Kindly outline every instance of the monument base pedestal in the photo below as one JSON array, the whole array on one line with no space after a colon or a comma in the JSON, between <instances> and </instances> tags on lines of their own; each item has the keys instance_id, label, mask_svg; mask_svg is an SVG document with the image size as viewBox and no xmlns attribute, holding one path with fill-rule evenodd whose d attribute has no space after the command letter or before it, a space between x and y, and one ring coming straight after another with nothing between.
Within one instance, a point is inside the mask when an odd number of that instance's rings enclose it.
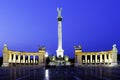
<instances>
[{"instance_id":1,"label":"monument base pedestal","mask_svg":"<svg viewBox=\"0 0 120 80\"><path fill-rule=\"evenodd\" d=\"M111 63L111 66L118 66L118 63L116 61L115 63Z\"/></svg>"},{"instance_id":2,"label":"monument base pedestal","mask_svg":"<svg viewBox=\"0 0 120 80\"><path fill-rule=\"evenodd\" d=\"M63 57L64 50L60 49L59 49L57 50L56 51L58 59L60 57L64 58Z\"/></svg>"},{"instance_id":3,"label":"monument base pedestal","mask_svg":"<svg viewBox=\"0 0 120 80\"><path fill-rule=\"evenodd\" d=\"M83 64L81 63L75 63L75 66L81 66Z\"/></svg>"},{"instance_id":4,"label":"monument base pedestal","mask_svg":"<svg viewBox=\"0 0 120 80\"><path fill-rule=\"evenodd\" d=\"M9 67L9 63L4 63L3 62L2 67Z\"/></svg>"},{"instance_id":5,"label":"monument base pedestal","mask_svg":"<svg viewBox=\"0 0 120 80\"><path fill-rule=\"evenodd\" d=\"M63 57L57 57L53 56L51 61L49 62L49 66L57 66L55 67L60 66L71 66L71 61L70 63L66 57L61 58Z\"/></svg>"}]
</instances>

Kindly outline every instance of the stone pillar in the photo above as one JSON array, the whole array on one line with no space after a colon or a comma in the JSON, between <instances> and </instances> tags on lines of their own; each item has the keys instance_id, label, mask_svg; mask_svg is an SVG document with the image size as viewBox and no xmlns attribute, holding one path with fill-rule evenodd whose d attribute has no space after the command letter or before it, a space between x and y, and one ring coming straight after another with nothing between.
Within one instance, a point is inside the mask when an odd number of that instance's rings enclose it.
<instances>
[{"instance_id":1,"label":"stone pillar","mask_svg":"<svg viewBox=\"0 0 120 80\"><path fill-rule=\"evenodd\" d=\"M87 63L87 55L85 55L85 63Z\"/></svg>"},{"instance_id":2,"label":"stone pillar","mask_svg":"<svg viewBox=\"0 0 120 80\"><path fill-rule=\"evenodd\" d=\"M30 63L30 55L28 55L28 63Z\"/></svg>"},{"instance_id":3,"label":"stone pillar","mask_svg":"<svg viewBox=\"0 0 120 80\"><path fill-rule=\"evenodd\" d=\"M18 54L18 63L20 63L20 56L22 55Z\"/></svg>"},{"instance_id":4,"label":"stone pillar","mask_svg":"<svg viewBox=\"0 0 120 80\"><path fill-rule=\"evenodd\" d=\"M90 55L90 63L92 63L92 55Z\"/></svg>"},{"instance_id":5,"label":"stone pillar","mask_svg":"<svg viewBox=\"0 0 120 80\"><path fill-rule=\"evenodd\" d=\"M90 60L88 58L87 63L90 63Z\"/></svg>"},{"instance_id":6,"label":"stone pillar","mask_svg":"<svg viewBox=\"0 0 120 80\"><path fill-rule=\"evenodd\" d=\"M25 63L25 55L23 55L23 63Z\"/></svg>"},{"instance_id":7,"label":"stone pillar","mask_svg":"<svg viewBox=\"0 0 120 80\"><path fill-rule=\"evenodd\" d=\"M106 64L107 61L107 57L105 53L104 55L104 61Z\"/></svg>"},{"instance_id":8,"label":"stone pillar","mask_svg":"<svg viewBox=\"0 0 120 80\"><path fill-rule=\"evenodd\" d=\"M83 63L85 63L85 60L83 60Z\"/></svg>"},{"instance_id":9,"label":"stone pillar","mask_svg":"<svg viewBox=\"0 0 120 80\"><path fill-rule=\"evenodd\" d=\"M97 63L97 55L95 55L95 63Z\"/></svg>"},{"instance_id":10,"label":"stone pillar","mask_svg":"<svg viewBox=\"0 0 120 80\"><path fill-rule=\"evenodd\" d=\"M56 50L57 54L57 57L61 56L62 58L64 55L64 50L62 48L62 18L61 14L62 8L58 9L60 8L57 8L58 14L58 49ZM43 62L43 61L42 60L42 62Z\"/></svg>"},{"instance_id":11,"label":"stone pillar","mask_svg":"<svg viewBox=\"0 0 120 80\"><path fill-rule=\"evenodd\" d=\"M37 63L38 63L37 59L36 62Z\"/></svg>"},{"instance_id":12,"label":"stone pillar","mask_svg":"<svg viewBox=\"0 0 120 80\"><path fill-rule=\"evenodd\" d=\"M39 60L38 60L40 64L41 60L41 57L39 55Z\"/></svg>"},{"instance_id":13,"label":"stone pillar","mask_svg":"<svg viewBox=\"0 0 120 80\"><path fill-rule=\"evenodd\" d=\"M79 54L78 59L79 64L82 64L82 55L80 55Z\"/></svg>"},{"instance_id":14,"label":"stone pillar","mask_svg":"<svg viewBox=\"0 0 120 80\"><path fill-rule=\"evenodd\" d=\"M13 54L13 63L15 63L16 59L16 54Z\"/></svg>"},{"instance_id":15,"label":"stone pillar","mask_svg":"<svg viewBox=\"0 0 120 80\"><path fill-rule=\"evenodd\" d=\"M29 60L31 61L32 64L33 62L33 60Z\"/></svg>"},{"instance_id":16,"label":"stone pillar","mask_svg":"<svg viewBox=\"0 0 120 80\"><path fill-rule=\"evenodd\" d=\"M33 55L33 63L35 63L35 55Z\"/></svg>"},{"instance_id":17,"label":"stone pillar","mask_svg":"<svg viewBox=\"0 0 120 80\"><path fill-rule=\"evenodd\" d=\"M75 63L79 62L77 60L78 58L76 54L75 57Z\"/></svg>"},{"instance_id":18,"label":"stone pillar","mask_svg":"<svg viewBox=\"0 0 120 80\"><path fill-rule=\"evenodd\" d=\"M102 54L100 54L100 63L102 63Z\"/></svg>"},{"instance_id":19,"label":"stone pillar","mask_svg":"<svg viewBox=\"0 0 120 80\"><path fill-rule=\"evenodd\" d=\"M111 54L109 52L108 57L108 63L111 63Z\"/></svg>"},{"instance_id":20,"label":"stone pillar","mask_svg":"<svg viewBox=\"0 0 120 80\"><path fill-rule=\"evenodd\" d=\"M12 54L10 52L9 57L9 63L13 62L12 61L12 55L11 57Z\"/></svg>"}]
</instances>

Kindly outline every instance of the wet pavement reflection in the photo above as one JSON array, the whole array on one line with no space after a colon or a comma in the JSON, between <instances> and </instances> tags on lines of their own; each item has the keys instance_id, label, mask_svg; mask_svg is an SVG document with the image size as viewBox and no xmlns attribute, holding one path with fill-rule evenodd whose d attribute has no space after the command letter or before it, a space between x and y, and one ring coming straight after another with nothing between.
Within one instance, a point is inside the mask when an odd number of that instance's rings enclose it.
<instances>
[{"instance_id":1,"label":"wet pavement reflection","mask_svg":"<svg viewBox=\"0 0 120 80\"><path fill-rule=\"evenodd\" d=\"M12 68L8 67L6 68L1 67L0 70L0 80L120 80L120 67L57 67L47 68L47 69L44 67L10 67Z\"/></svg>"}]
</instances>

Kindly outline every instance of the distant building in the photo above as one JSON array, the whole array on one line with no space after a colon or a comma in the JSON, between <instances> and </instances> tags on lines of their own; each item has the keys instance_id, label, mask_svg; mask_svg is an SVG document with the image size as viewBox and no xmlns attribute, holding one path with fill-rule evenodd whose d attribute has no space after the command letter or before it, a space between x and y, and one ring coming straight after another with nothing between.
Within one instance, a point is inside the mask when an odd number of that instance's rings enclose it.
<instances>
[{"instance_id":1,"label":"distant building","mask_svg":"<svg viewBox=\"0 0 120 80\"><path fill-rule=\"evenodd\" d=\"M116 44L114 44L113 47L113 49L109 51L94 52L82 52L82 47L80 46L74 46L75 50L75 65L81 65L86 64L89 65L87 64L93 65L91 64L100 65L104 64L102 65L116 66L117 64L117 56L118 52L116 46Z\"/></svg>"},{"instance_id":2,"label":"distant building","mask_svg":"<svg viewBox=\"0 0 120 80\"><path fill-rule=\"evenodd\" d=\"M3 53L3 62L2 66L4 67L16 65L32 65L30 64L35 65L43 65L44 64L45 56L45 52L46 52L44 47L40 48L38 52L23 52L17 51L9 50L6 44L4 44Z\"/></svg>"}]
</instances>

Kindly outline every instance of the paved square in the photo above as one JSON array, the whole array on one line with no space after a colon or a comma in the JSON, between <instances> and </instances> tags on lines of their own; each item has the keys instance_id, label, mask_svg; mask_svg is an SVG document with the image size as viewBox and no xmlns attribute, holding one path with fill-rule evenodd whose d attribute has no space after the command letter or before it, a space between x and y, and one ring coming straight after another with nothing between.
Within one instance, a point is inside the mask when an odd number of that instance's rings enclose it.
<instances>
[{"instance_id":1,"label":"paved square","mask_svg":"<svg viewBox=\"0 0 120 80\"><path fill-rule=\"evenodd\" d=\"M58 67L45 69L44 67L16 67L2 68L1 66L0 71L0 80L120 80L120 67Z\"/></svg>"}]
</instances>

